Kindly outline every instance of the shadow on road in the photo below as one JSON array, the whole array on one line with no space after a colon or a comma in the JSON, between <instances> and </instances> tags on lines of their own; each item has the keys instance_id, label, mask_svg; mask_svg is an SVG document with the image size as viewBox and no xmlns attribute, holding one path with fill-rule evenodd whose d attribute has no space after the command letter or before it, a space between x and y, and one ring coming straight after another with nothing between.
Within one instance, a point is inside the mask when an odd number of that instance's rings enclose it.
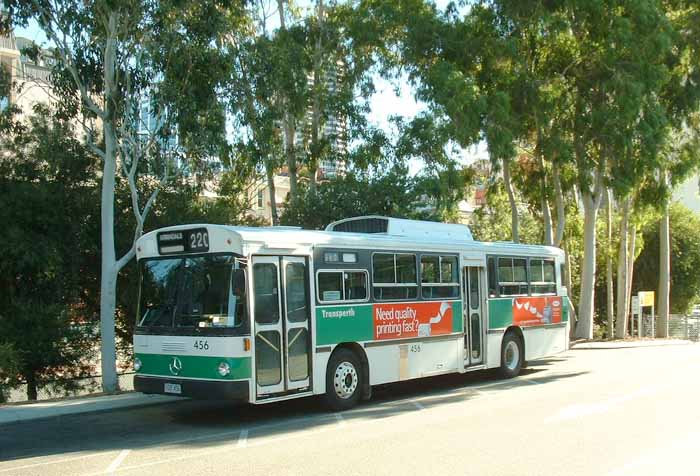
<instances>
[{"instance_id":1,"label":"shadow on road","mask_svg":"<svg viewBox=\"0 0 700 476\"><path fill-rule=\"evenodd\" d=\"M337 416L327 411L318 397L300 399L262 405L237 405L229 402L185 400L178 402L106 413L74 415L0 426L0 461L57 455L69 458L71 453L113 451L128 449L180 447L195 449L203 449L224 444L235 444L241 430L246 429L257 437L271 437L338 424ZM529 368L523 370L520 378L501 381L493 371L481 371L413 380L374 388L372 400L342 414L342 420L352 421L359 419L377 420L415 411L420 407L429 408L472 399L485 387L498 392L531 384L526 379L543 384L563 379L574 378L586 372L540 375L550 363L560 359L550 359L531 363ZM421 399L418 407L414 399Z\"/></svg>"}]
</instances>

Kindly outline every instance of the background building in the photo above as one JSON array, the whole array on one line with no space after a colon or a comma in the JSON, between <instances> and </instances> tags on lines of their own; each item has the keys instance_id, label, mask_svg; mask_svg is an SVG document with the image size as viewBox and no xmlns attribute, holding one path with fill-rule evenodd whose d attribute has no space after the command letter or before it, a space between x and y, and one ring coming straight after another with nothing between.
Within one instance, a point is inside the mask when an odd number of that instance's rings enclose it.
<instances>
[{"instance_id":1,"label":"background building","mask_svg":"<svg viewBox=\"0 0 700 476\"><path fill-rule=\"evenodd\" d=\"M16 105L23 115L31 114L33 107L38 104L49 104L51 100L51 86L50 75L53 64L50 52L46 50L40 50L37 60L31 59L21 51L32 46L33 42L27 38L17 37L12 33L5 36L0 36L0 64L10 76L13 86L9 97L0 98L0 106L6 107L10 104Z\"/></svg>"}]
</instances>

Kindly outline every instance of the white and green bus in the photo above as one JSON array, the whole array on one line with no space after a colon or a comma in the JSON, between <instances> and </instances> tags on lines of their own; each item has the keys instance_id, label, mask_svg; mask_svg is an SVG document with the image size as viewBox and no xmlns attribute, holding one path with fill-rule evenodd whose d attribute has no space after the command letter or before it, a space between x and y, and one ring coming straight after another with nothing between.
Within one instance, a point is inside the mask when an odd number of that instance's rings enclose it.
<instances>
[{"instance_id":1,"label":"white and green bus","mask_svg":"<svg viewBox=\"0 0 700 476\"><path fill-rule=\"evenodd\" d=\"M371 396L371 386L436 375L498 368L504 377L515 377L526 362L568 349L568 308L566 289L562 286L563 250L551 247L474 241L468 226L370 216L351 218L330 224L325 231L309 231L288 227L255 228L214 225L174 226L148 233L137 241L137 255L140 271L139 309L134 335L134 384L136 391L213 399L230 399L258 404L321 394L334 410L346 409Z\"/></svg>"}]
</instances>

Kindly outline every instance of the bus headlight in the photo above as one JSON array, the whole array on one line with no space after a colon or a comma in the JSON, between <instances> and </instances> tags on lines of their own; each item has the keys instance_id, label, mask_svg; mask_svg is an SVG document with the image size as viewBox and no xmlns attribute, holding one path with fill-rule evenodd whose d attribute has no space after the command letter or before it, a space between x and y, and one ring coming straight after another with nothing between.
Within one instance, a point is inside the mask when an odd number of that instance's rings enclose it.
<instances>
[{"instance_id":1,"label":"bus headlight","mask_svg":"<svg viewBox=\"0 0 700 476\"><path fill-rule=\"evenodd\" d=\"M230 372L230 367L228 363L226 362L221 362L218 367L218 373L223 377L227 376Z\"/></svg>"},{"instance_id":2,"label":"bus headlight","mask_svg":"<svg viewBox=\"0 0 700 476\"><path fill-rule=\"evenodd\" d=\"M142 363L138 357L135 357L133 363L133 367L136 372L140 371L141 367L142 367Z\"/></svg>"}]
</instances>

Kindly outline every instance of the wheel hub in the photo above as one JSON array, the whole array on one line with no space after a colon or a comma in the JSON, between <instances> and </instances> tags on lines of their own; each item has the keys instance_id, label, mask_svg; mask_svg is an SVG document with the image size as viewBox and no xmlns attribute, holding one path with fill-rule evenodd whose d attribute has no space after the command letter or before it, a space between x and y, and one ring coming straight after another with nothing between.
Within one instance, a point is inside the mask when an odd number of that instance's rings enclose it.
<instances>
[{"instance_id":1,"label":"wheel hub","mask_svg":"<svg viewBox=\"0 0 700 476\"><path fill-rule=\"evenodd\" d=\"M346 399L352 397L356 390L359 382L358 374L356 369L352 363L346 361L339 364L334 374L334 389L339 398Z\"/></svg>"},{"instance_id":2,"label":"wheel hub","mask_svg":"<svg viewBox=\"0 0 700 476\"><path fill-rule=\"evenodd\" d=\"M517 367L520 359L519 354L520 353L518 345L514 341L510 340L506 345L505 352L505 364L507 368L514 371Z\"/></svg>"}]
</instances>

